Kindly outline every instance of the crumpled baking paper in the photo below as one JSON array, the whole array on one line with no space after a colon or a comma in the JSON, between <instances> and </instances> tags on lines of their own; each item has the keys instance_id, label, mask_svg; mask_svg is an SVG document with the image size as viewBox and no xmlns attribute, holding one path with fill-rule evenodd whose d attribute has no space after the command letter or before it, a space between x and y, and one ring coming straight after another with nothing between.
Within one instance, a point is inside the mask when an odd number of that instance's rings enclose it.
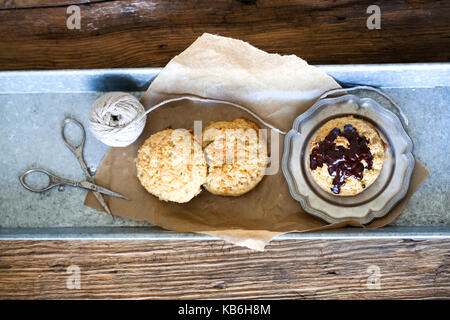
<instances>
[{"instance_id":1,"label":"crumpled baking paper","mask_svg":"<svg viewBox=\"0 0 450 320\"><path fill-rule=\"evenodd\" d=\"M143 133L137 141L125 148L111 148L104 158L95 176L96 183L128 197L130 201L112 197L105 198L113 214L135 220L144 220L169 230L200 233L215 236L238 245L260 250L274 237L287 232L299 232L323 230L347 226L357 226L367 228L381 227L393 221L401 212L414 191L427 177L428 171L420 162L416 164L407 196L387 215L364 226L352 221L335 224L329 224L303 211L299 203L291 197L281 169L281 161L284 136L277 133L268 135L271 145L278 139L280 149L271 151L273 174L265 176L255 189L239 197L222 197L211 194L205 190L189 202L182 204L160 201L145 190L137 179L135 163L138 148L151 134L168 127L193 129L195 120L202 120L204 128L211 121L228 120L243 117L256 121L245 112L224 104L199 102L187 100L168 104L150 113ZM172 98L189 95L229 101L249 108L267 122L284 131L289 131L295 118L309 108L323 92L340 87L331 77L294 55L284 56L264 52L242 41L205 33L183 52L172 59L151 84L141 101L147 109L162 101ZM84 204L99 210L103 210L90 191Z\"/></svg>"}]
</instances>

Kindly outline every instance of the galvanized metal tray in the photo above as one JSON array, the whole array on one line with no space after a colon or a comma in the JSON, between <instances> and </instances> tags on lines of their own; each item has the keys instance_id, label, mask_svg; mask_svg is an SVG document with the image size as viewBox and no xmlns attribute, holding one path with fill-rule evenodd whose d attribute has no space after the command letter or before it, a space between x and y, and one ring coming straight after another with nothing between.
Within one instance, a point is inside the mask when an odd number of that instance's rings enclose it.
<instances>
[{"instance_id":1,"label":"galvanized metal tray","mask_svg":"<svg viewBox=\"0 0 450 320\"><path fill-rule=\"evenodd\" d=\"M209 236L194 234L183 234L165 230L147 223L118 218L113 222L108 215L83 206L85 190L66 188L62 193L55 189L43 194L35 194L23 189L17 177L29 167L44 165L55 173L69 179L82 180L84 176L75 159L65 147L59 133L61 121L67 116L72 116L82 121L86 126L88 113L94 100L107 91L128 91L140 97L161 68L144 69L26 71L0 72L0 149L2 153L0 160L0 239L187 239L215 239ZM414 142L414 155L430 169L430 176L411 198L402 215L389 226L374 230L367 230L348 228L323 232L303 233L291 233L279 237L279 239L349 239L404 238L411 239L450 238L449 164L442 152L448 150L449 107L450 95L450 63L429 64L351 65L327 66L318 66L342 83L361 84L380 87L386 92L402 107L410 122L408 133ZM96 140L88 131L85 149L85 159L94 172L107 150L107 146Z\"/></svg>"}]
</instances>

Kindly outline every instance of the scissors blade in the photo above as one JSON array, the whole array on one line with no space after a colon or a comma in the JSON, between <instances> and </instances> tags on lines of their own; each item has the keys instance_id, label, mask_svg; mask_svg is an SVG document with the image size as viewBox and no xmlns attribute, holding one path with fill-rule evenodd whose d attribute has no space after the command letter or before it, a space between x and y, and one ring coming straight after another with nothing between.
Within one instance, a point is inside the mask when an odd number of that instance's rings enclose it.
<instances>
[{"instance_id":1,"label":"scissors blade","mask_svg":"<svg viewBox=\"0 0 450 320\"><path fill-rule=\"evenodd\" d=\"M85 181L80 183L80 186L87 189L91 190L95 192L99 192L103 194L120 198L127 200L129 200L128 198L118 193L112 191L103 187L97 185L88 181Z\"/></svg>"}]
</instances>

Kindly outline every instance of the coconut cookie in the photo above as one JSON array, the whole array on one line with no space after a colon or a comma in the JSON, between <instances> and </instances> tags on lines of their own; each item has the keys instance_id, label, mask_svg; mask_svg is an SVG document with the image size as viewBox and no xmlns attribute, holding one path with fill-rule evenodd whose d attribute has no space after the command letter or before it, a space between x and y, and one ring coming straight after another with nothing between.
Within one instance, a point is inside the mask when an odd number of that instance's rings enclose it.
<instances>
[{"instance_id":1,"label":"coconut cookie","mask_svg":"<svg viewBox=\"0 0 450 320\"><path fill-rule=\"evenodd\" d=\"M202 184L206 181L207 170L206 163L201 146L194 138L192 134L186 129L166 129L150 136L138 150L138 157L136 162L138 179L148 192L156 196L161 200L182 203L187 202L200 193Z\"/></svg>"},{"instance_id":2,"label":"coconut cookie","mask_svg":"<svg viewBox=\"0 0 450 320\"><path fill-rule=\"evenodd\" d=\"M260 128L253 122L242 118L238 118L231 122L225 121L213 122L203 130L203 136L202 143L204 148L204 152L208 167L208 174L204 187L210 192L217 195L228 196L239 196L253 189L263 178L268 161L266 141L260 135Z\"/></svg>"},{"instance_id":3,"label":"coconut cookie","mask_svg":"<svg viewBox=\"0 0 450 320\"><path fill-rule=\"evenodd\" d=\"M355 195L363 191L375 182L381 171L384 159L385 145L376 130L369 122L351 116L347 116L333 119L325 123L318 131L315 137L311 142L311 146L309 160L311 174L315 182L324 190L330 193L340 196L350 196Z\"/></svg>"}]
</instances>

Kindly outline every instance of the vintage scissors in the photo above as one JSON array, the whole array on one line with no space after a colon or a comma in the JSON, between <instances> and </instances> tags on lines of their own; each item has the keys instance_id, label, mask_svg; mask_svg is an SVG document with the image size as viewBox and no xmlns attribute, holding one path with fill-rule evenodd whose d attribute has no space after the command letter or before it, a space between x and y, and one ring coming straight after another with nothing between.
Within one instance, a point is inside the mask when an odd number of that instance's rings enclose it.
<instances>
[{"instance_id":1,"label":"vintage scissors","mask_svg":"<svg viewBox=\"0 0 450 320\"><path fill-rule=\"evenodd\" d=\"M108 195L117 197L128 200L125 196L119 194L95 184L94 185L94 180L86 164L83 156L83 152L86 135L83 125L78 121L72 118L66 118L63 123L61 131L62 138L67 147L71 150L78 160L86 176L86 181L80 182L72 181L58 177L43 169L31 169L23 173L19 178L22 185L27 189L34 192L43 192L57 186L69 185L70 186L79 187L93 191L93 194L108 214L109 213L113 218L112 214L101 193ZM75 146L68 142L65 136L65 126L70 122L75 123L82 131L82 139L79 145ZM48 175L49 181L48 185L42 188L35 188L29 185L25 181L25 177L29 174L35 172L39 172Z\"/></svg>"}]
</instances>

